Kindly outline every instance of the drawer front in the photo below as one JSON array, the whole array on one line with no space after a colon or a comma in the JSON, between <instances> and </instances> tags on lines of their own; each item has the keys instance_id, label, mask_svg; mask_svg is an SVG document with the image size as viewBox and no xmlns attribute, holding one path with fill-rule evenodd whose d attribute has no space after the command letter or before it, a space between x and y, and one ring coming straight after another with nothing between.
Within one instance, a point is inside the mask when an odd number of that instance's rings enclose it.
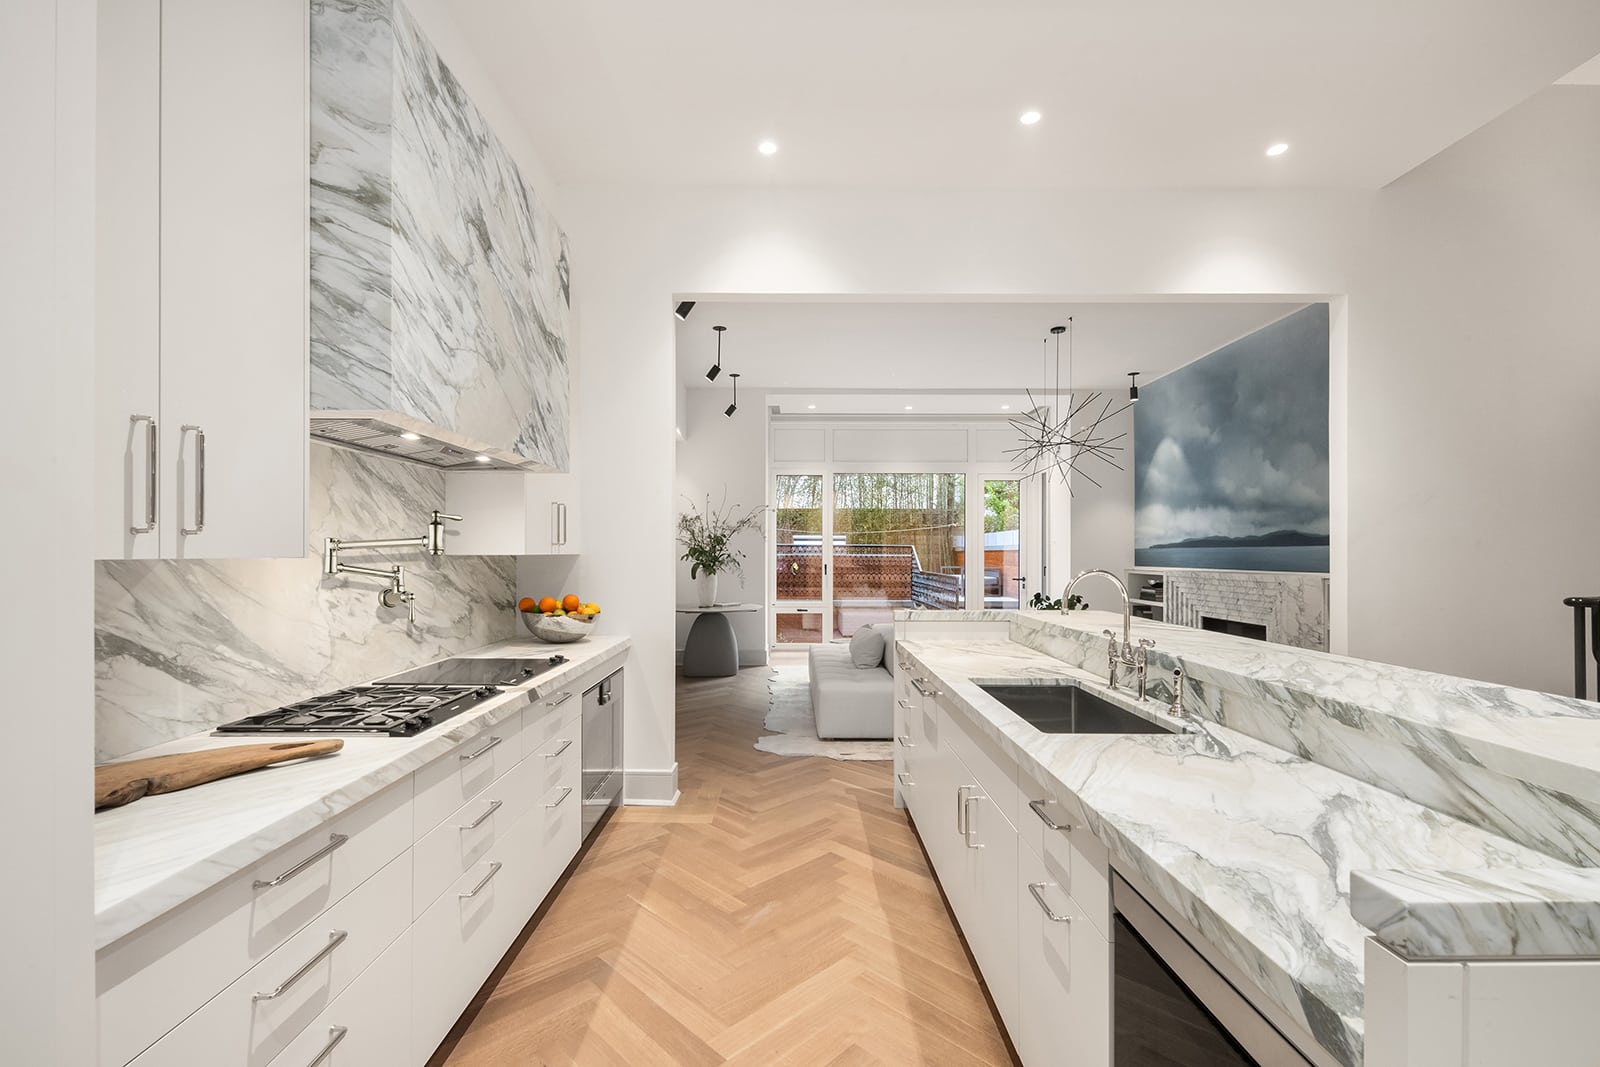
<instances>
[{"instance_id":1,"label":"drawer front","mask_svg":"<svg viewBox=\"0 0 1600 1067\"><path fill-rule=\"evenodd\" d=\"M1031 852L1056 870L1064 891L1070 894L1102 937L1111 937L1112 917L1109 878L1109 852L1085 825L1081 807L1073 797L1040 784L1034 775L1024 772L1021 778L1018 800L1017 825L1023 840Z\"/></svg>"},{"instance_id":2,"label":"drawer front","mask_svg":"<svg viewBox=\"0 0 1600 1067\"><path fill-rule=\"evenodd\" d=\"M189 1067L204 1063L265 1067L355 980L408 926L410 919L411 854L398 857L300 933L216 996L137 1059L138 1067Z\"/></svg>"},{"instance_id":3,"label":"drawer front","mask_svg":"<svg viewBox=\"0 0 1600 1067\"><path fill-rule=\"evenodd\" d=\"M1017 896L1019 923L1018 964L1018 1019L1010 1027L1014 1044L1025 1067L1045 1067L1066 1062L1078 1067L1111 1067L1112 965L1110 944L1061 885L1061 870L1024 847L1019 854Z\"/></svg>"},{"instance_id":4,"label":"drawer front","mask_svg":"<svg viewBox=\"0 0 1600 1067\"><path fill-rule=\"evenodd\" d=\"M1018 769L1016 763L961 712L941 700L939 704L939 742L961 760L978 785L1000 810L1008 821L1015 817L1018 792Z\"/></svg>"},{"instance_id":5,"label":"drawer front","mask_svg":"<svg viewBox=\"0 0 1600 1067\"><path fill-rule=\"evenodd\" d=\"M525 918L537 909L578 851L582 836L582 801L579 769L575 761L562 779L543 794L524 822L520 844L533 860L532 872L521 899Z\"/></svg>"},{"instance_id":6,"label":"drawer front","mask_svg":"<svg viewBox=\"0 0 1600 1067\"><path fill-rule=\"evenodd\" d=\"M538 791L535 781L538 761L522 760L426 834L416 845L413 890L413 918L422 914L447 888L475 865L482 863L486 857L528 811Z\"/></svg>"},{"instance_id":7,"label":"drawer front","mask_svg":"<svg viewBox=\"0 0 1600 1067\"><path fill-rule=\"evenodd\" d=\"M422 914L413 927L414 962L410 995L413 1042L411 1062L421 1064L431 1056L531 914L525 903L535 858L520 846L520 827L539 816L531 811L496 849L455 882Z\"/></svg>"},{"instance_id":8,"label":"drawer front","mask_svg":"<svg viewBox=\"0 0 1600 1067\"><path fill-rule=\"evenodd\" d=\"M581 715L581 691L572 686L530 704L523 712L524 723L521 735L521 753L524 758L545 754L559 745L561 739L577 740L570 725L577 723Z\"/></svg>"},{"instance_id":9,"label":"drawer front","mask_svg":"<svg viewBox=\"0 0 1600 1067\"><path fill-rule=\"evenodd\" d=\"M407 778L208 892L101 951L96 963L99 1061L105 1067L121 1067L410 847L413 818L411 780Z\"/></svg>"},{"instance_id":10,"label":"drawer front","mask_svg":"<svg viewBox=\"0 0 1600 1067\"><path fill-rule=\"evenodd\" d=\"M521 759L519 736L522 725L519 713L465 741L451 752L415 772L415 820L414 841L420 839L464 804L478 795Z\"/></svg>"},{"instance_id":11,"label":"drawer front","mask_svg":"<svg viewBox=\"0 0 1600 1067\"><path fill-rule=\"evenodd\" d=\"M396 1008L409 1002L412 967L411 933L408 928L350 986L271 1062L270 1067L307 1067L332 1046L317 1067L399 1067L411 1061L411 1036L405 1012Z\"/></svg>"}]
</instances>

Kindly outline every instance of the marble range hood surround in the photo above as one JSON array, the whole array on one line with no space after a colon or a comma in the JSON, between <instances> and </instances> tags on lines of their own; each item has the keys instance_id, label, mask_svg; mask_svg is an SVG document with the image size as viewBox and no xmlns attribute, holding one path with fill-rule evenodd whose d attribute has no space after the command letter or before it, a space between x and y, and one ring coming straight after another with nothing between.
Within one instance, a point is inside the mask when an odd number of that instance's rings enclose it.
<instances>
[{"instance_id":1,"label":"marble range hood surround","mask_svg":"<svg viewBox=\"0 0 1600 1067\"><path fill-rule=\"evenodd\" d=\"M434 466L567 470L570 462L570 277L567 238L549 210L523 177L513 158L403 6L393 0L315 0L311 6L311 433L343 444Z\"/></svg>"}]
</instances>

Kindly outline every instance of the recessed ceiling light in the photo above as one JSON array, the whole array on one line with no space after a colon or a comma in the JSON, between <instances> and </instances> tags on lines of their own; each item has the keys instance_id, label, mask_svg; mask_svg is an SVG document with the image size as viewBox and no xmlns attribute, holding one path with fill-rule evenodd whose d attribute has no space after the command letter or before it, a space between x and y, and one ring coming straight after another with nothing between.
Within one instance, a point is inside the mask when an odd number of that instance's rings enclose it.
<instances>
[{"instance_id":1,"label":"recessed ceiling light","mask_svg":"<svg viewBox=\"0 0 1600 1067\"><path fill-rule=\"evenodd\" d=\"M1274 144L1267 148L1265 154L1269 157L1277 157L1283 155L1289 150L1289 144L1280 142Z\"/></svg>"},{"instance_id":2,"label":"recessed ceiling light","mask_svg":"<svg viewBox=\"0 0 1600 1067\"><path fill-rule=\"evenodd\" d=\"M1029 110L1024 112L1020 115L1019 120L1022 124L1030 126L1038 123L1041 118L1041 114L1036 110Z\"/></svg>"},{"instance_id":3,"label":"recessed ceiling light","mask_svg":"<svg viewBox=\"0 0 1600 1067\"><path fill-rule=\"evenodd\" d=\"M490 456L480 455L475 456L475 460L480 463L487 463L491 462Z\"/></svg>"},{"instance_id":4,"label":"recessed ceiling light","mask_svg":"<svg viewBox=\"0 0 1600 1067\"><path fill-rule=\"evenodd\" d=\"M1009 410L1010 404L1000 404L1000 410L1004 411Z\"/></svg>"},{"instance_id":5,"label":"recessed ceiling light","mask_svg":"<svg viewBox=\"0 0 1600 1067\"><path fill-rule=\"evenodd\" d=\"M404 432L399 435L403 440L412 441L416 441L421 439L421 435L413 432Z\"/></svg>"},{"instance_id":6,"label":"recessed ceiling light","mask_svg":"<svg viewBox=\"0 0 1600 1067\"><path fill-rule=\"evenodd\" d=\"M758 151L765 156L771 156L777 153L778 147L777 142L770 140L764 140L758 144Z\"/></svg>"},{"instance_id":7,"label":"recessed ceiling light","mask_svg":"<svg viewBox=\"0 0 1600 1067\"><path fill-rule=\"evenodd\" d=\"M808 404L808 410L815 410L817 406L816 404Z\"/></svg>"},{"instance_id":8,"label":"recessed ceiling light","mask_svg":"<svg viewBox=\"0 0 1600 1067\"><path fill-rule=\"evenodd\" d=\"M910 405L905 405L904 408L905 411L912 411L914 406Z\"/></svg>"}]
</instances>

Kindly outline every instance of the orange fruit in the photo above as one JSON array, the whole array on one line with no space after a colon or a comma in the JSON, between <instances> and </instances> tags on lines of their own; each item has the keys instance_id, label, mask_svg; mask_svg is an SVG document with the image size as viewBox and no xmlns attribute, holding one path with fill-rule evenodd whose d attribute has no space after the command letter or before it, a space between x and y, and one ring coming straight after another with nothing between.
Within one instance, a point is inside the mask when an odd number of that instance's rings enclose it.
<instances>
[{"instance_id":1,"label":"orange fruit","mask_svg":"<svg viewBox=\"0 0 1600 1067\"><path fill-rule=\"evenodd\" d=\"M561 607L566 611L571 612L578 610L582 605L582 601L577 595L571 594L567 594L563 599Z\"/></svg>"},{"instance_id":2,"label":"orange fruit","mask_svg":"<svg viewBox=\"0 0 1600 1067\"><path fill-rule=\"evenodd\" d=\"M537 610L537 603L532 597L524 597L518 603L518 611L526 613L530 613Z\"/></svg>"},{"instance_id":3,"label":"orange fruit","mask_svg":"<svg viewBox=\"0 0 1600 1067\"><path fill-rule=\"evenodd\" d=\"M541 599L538 604L538 610L543 613L548 614L554 612L560 605L554 597L546 596Z\"/></svg>"}]
</instances>

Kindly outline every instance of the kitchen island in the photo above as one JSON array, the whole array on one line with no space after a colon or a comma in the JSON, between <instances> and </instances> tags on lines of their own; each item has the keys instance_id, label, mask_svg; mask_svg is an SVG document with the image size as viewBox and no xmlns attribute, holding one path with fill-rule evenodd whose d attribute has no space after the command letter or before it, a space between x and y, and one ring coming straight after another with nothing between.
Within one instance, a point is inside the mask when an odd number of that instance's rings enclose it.
<instances>
[{"instance_id":1,"label":"kitchen island","mask_svg":"<svg viewBox=\"0 0 1600 1067\"><path fill-rule=\"evenodd\" d=\"M928 691L920 702L989 746L1014 768L1019 798L1011 822L989 825L1027 832L1027 800L1041 801L1091 832L1111 871L1125 876L1201 943L1206 955L1311 1062L1344 1066L1408 1062L1389 1048L1406 1040L1407 1019L1378 1014L1379 1039L1368 1037L1367 968L1372 952L1459 969L1460 960L1565 955L1593 982L1600 884L1584 866L1596 842L1591 809L1570 799L1600 789L1600 708L1579 702L1160 624L1138 622L1132 636L1156 641L1149 655L1150 698L1108 689L1105 628L1120 630L1121 618L1107 613L903 612L897 618L899 679ZM982 685L1069 683L1181 733L1046 735L1016 716ZM903 801L924 781L927 753L905 746L943 747L944 737L900 729L899 761L918 768L899 780ZM950 820L943 796L917 824L926 844ZM1172 669L1186 673L1184 722L1169 720ZM1031 1027L1023 988L1008 1023L1014 1038ZM982 754L961 767L973 780L958 809L981 783ZM1448 1057L1447 1043L1434 1042L1439 1064L1490 1062ZM917 691L903 690L901 712L919 703ZM985 971L992 990L1007 987Z\"/></svg>"}]
</instances>

